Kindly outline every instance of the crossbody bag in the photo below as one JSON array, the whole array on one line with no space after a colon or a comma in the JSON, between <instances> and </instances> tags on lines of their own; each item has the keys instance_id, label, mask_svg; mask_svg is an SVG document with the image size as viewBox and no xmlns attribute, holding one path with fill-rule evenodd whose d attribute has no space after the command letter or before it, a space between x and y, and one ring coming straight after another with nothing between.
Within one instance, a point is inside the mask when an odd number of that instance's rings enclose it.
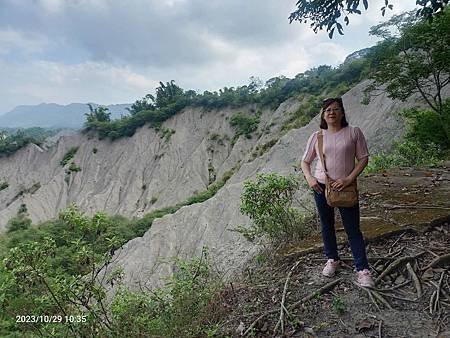
<instances>
[{"instance_id":1,"label":"crossbody bag","mask_svg":"<svg viewBox=\"0 0 450 338\"><path fill-rule=\"evenodd\" d=\"M325 180L326 184L325 193L327 204L332 207L350 207L355 206L358 202L358 196L357 183L356 179L348 186L339 191L340 190L333 189L331 185L332 181L328 175L325 160L325 156L323 152L323 133L321 129L318 135L318 143L319 153L323 169L325 173Z\"/></svg>"}]
</instances>

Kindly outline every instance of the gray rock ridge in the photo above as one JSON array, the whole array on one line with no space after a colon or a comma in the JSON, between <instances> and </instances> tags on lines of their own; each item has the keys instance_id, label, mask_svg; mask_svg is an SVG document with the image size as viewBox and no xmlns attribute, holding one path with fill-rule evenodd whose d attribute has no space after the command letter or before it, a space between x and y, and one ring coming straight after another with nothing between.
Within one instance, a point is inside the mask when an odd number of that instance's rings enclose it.
<instances>
[{"instance_id":1,"label":"gray rock ridge","mask_svg":"<svg viewBox=\"0 0 450 338\"><path fill-rule=\"evenodd\" d=\"M255 145L266 142L269 137L276 137L281 132L275 125L270 135L261 133L261 130L274 120L281 121L287 117L283 106L276 111L263 110L259 129L250 140L241 136L232 147L231 142L234 132L229 123L229 119L235 112L242 111L253 115L256 111L251 105L237 109L226 108L219 111L209 111L199 108L188 108L163 123L163 127L176 131L167 141L162 134L147 126L140 127L133 137L120 139L115 141L101 140L76 132L62 133L58 139L54 138L41 148L33 144L27 146L11 156L0 159L0 180L8 182L9 188L0 191L0 231L4 231L8 220L15 216L21 204L26 204L31 220L35 223L57 217L59 211L73 202L83 211L89 214L99 211L131 217L139 217L153 210L177 204L198 192L205 190L210 183L221 178L225 172L231 169L248 156ZM59 163L69 149L75 146L79 148L72 161L81 168L80 172L66 174L69 164L63 168Z\"/></svg>"},{"instance_id":2,"label":"gray rock ridge","mask_svg":"<svg viewBox=\"0 0 450 338\"><path fill-rule=\"evenodd\" d=\"M203 246L208 247L218 269L223 272L225 277L232 276L234 272L241 270L247 260L255 253L258 248L250 244L239 234L232 230L239 224L244 224L250 220L239 212L240 197L245 179L254 179L258 173L275 172L282 175L295 174L294 168L298 165L309 137L314 131L318 130L320 117L316 116L309 124L299 129L289 130L268 152L252 161L243 163L240 168L214 197L202 203L184 207L175 213L156 220L143 237L134 239L128 242L116 256L107 273L118 267L123 268L125 284L131 289L136 289L143 284L148 287L159 286L164 282L164 278L174 271L170 257L188 258L200 255ZM367 139L371 153L381 150L388 150L394 140L403 134L404 126L395 112L406 107L417 105L417 97L403 103L391 100L385 95L376 96L366 107L360 104L367 81L356 86L343 96L347 118L350 124L361 128ZM288 111L294 111L296 105L292 102ZM309 192L301 189L300 195L307 196Z\"/></svg>"}]
</instances>

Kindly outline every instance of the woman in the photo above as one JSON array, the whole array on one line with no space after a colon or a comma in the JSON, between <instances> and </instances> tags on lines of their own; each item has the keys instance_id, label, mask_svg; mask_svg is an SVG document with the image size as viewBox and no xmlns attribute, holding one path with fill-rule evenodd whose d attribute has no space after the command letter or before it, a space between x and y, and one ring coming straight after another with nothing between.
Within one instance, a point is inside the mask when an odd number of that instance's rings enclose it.
<instances>
[{"instance_id":1,"label":"woman","mask_svg":"<svg viewBox=\"0 0 450 338\"><path fill-rule=\"evenodd\" d=\"M323 151L325 158L325 165L333 188L339 190L351 184L363 170L368 163L368 150L364 135L359 128L350 126L346 120L344 106L341 98L330 98L323 101L320 126L323 134ZM315 201L320 217L325 254L328 260L322 272L325 277L333 277L339 266L339 258L334 225L335 221L334 208L328 205L325 196L325 173L322 167L322 162L318 161L314 175L312 175L310 169L311 163L319 154L317 138L318 138L319 130L310 136L301 163L301 167L309 186L313 189ZM352 252L357 272L357 281L361 286L373 287L374 283L369 269L363 236L360 230L360 213L359 203L352 207L338 207ZM358 161L355 166L355 156Z\"/></svg>"}]
</instances>

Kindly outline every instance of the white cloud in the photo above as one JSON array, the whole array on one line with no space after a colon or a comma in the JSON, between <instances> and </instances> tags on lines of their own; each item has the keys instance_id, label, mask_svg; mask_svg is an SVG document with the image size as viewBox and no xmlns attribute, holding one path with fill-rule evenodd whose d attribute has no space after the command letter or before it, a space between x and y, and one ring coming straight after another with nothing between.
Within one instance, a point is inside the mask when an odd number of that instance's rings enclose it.
<instances>
[{"instance_id":1,"label":"white cloud","mask_svg":"<svg viewBox=\"0 0 450 338\"><path fill-rule=\"evenodd\" d=\"M6 28L4 29L0 29L0 55L3 54L4 55L12 53L12 52L24 54L31 54L41 52L49 45L48 39L44 36L38 34L21 32L10 28Z\"/></svg>"},{"instance_id":2,"label":"white cloud","mask_svg":"<svg viewBox=\"0 0 450 338\"><path fill-rule=\"evenodd\" d=\"M369 12L351 17L344 36L335 35L330 41L326 32L314 33L307 24L289 23L287 18L295 6L295 0L282 1L274 0L139 0L127 1L105 0L3 0L0 15L0 89L5 96L0 103L0 112L12 109L15 105L45 102L66 103L91 101L104 104L133 101L154 90L160 81L174 80L185 89L216 90L225 86L236 86L248 83L249 76L256 76L264 80L281 75L291 77L310 68L323 64L338 65L350 52L373 45L377 40L367 34L369 27L382 19L377 2L371 3ZM412 0L396 0L394 10L412 8Z\"/></svg>"}]
</instances>

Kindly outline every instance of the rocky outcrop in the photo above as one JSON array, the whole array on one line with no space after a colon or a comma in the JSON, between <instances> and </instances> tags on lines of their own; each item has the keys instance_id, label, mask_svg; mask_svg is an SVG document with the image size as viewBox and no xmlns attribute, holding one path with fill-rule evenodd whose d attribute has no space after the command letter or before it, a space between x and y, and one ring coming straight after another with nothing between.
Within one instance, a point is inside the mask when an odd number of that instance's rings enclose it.
<instances>
[{"instance_id":1,"label":"rocky outcrop","mask_svg":"<svg viewBox=\"0 0 450 338\"><path fill-rule=\"evenodd\" d=\"M84 211L89 214L99 211L131 217L138 217L155 209L174 205L207 188L209 184L220 178L241 161L248 161L255 145L263 144L271 137L278 137L280 130L279 125L287 116L286 112L296 108L299 103L295 100L286 101L276 112L267 110L263 111L259 128L250 139L242 136L232 145L234 130L230 127L229 119L234 113L242 111L252 115L256 113L254 107L249 106L239 109L207 110L196 108L186 109L163 124L163 130L170 131L165 133L146 126L139 129L133 137L120 139L116 141L101 140L78 133L65 133L56 141L49 142L46 148L30 145L7 158L0 158L0 182L6 181L10 186L0 192L0 231L4 230L8 220L16 214L21 204L25 204L34 223L53 218L70 203L75 203ZM69 171L70 161L64 168L60 163L64 156L72 147L79 147L72 160L82 171ZM272 123L278 124L269 128Z\"/></svg>"}]
</instances>

